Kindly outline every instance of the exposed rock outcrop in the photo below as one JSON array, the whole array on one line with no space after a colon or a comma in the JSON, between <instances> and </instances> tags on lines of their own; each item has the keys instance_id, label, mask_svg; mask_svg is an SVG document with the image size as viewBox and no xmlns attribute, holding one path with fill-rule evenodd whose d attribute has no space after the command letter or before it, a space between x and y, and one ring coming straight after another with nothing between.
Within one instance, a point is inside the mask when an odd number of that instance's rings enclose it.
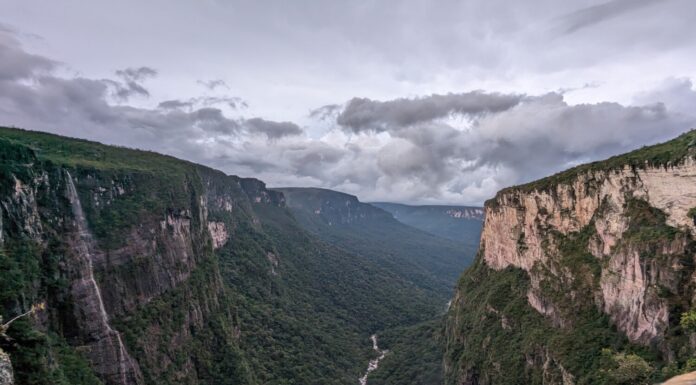
<instances>
[{"instance_id":1,"label":"exposed rock outcrop","mask_svg":"<svg viewBox=\"0 0 696 385\"><path fill-rule=\"evenodd\" d=\"M0 348L0 385L14 385L14 379L11 362L9 356Z\"/></svg>"},{"instance_id":2,"label":"exposed rock outcrop","mask_svg":"<svg viewBox=\"0 0 696 385\"><path fill-rule=\"evenodd\" d=\"M84 378L99 378L105 385L130 385L154 383L210 383L215 360L225 359L242 368L241 357L228 358L239 342L239 329L221 278L215 251L225 246L236 225L253 227L255 220L251 205L283 205L282 195L266 189L264 183L251 179L244 179L155 154L88 144L89 151L72 156L67 164L64 158L41 159L34 147L45 146L46 152L56 150L53 136L37 134L31 147L0 136L0 259L5 277L13 286L5 285L1 304L3 315L10 317L24 312L35 303L46 303L46 310L40 316L16 322L8 332L12 342L2 346L15 364L15 379L21 383L29 377L67 380L77 366L86 372ZM63 144L80 148L85 143L61 139ZM64 359L73 364L70 372L63 372ZM145 158L126 165L118 159ZM4 130L4 134L23 136L20 131ZM240 374L238 381L243 383L252 377ZM213 330L210 323L226 325ZM146 169L154 162L158 168Z\"/></svg>"},{"instance_id":3,"label":"exposed rock outcrop","mask_svg":"<svg viewBox=\"0 0 696 385\"><path fill-rule=\"evenodd\" d=\"M457 344L470 344L471 339L457 334L471 325L456 313L473 309L483 298L466 298L467 279L478 280L484 274L491 280L500 275L508 276L517 283L513 290L524 290L517 306L526 305L543 317L547 330L567 337L580 328L611 332L613 327L631 343L655 349L664 360L673 363L685 348L669 331L677 326L681 308L693 306L694 238L694 209L696 205L696 148L693 143L696 133L691 132L673 141L601 162L581 167L526 185L505 189L487 203L476 278L473 272L466 273L455 300L448 325L451 341L450 349L457 349ZM490 384L494 376L484 373L485 369L457 361L454 355L446 364L451 383ZM564 368L563 380L542 383L568 383L570 378L588 375L567 364L569 355L547 347L545 362L554 362ZM488 355L486 348L471 346L458 347ZM548 365L537 364L533 370L519 375L521 379ZM599 340L591 349L599 349L601 343L610 344ZM536 332L520 329L519 334ZM505 300L509 305L514 299Z\"/></svg>"},{"instance_id":4,"label":"exposed rock outcrop","mask_svg":"<svg viewBox=\"0 0 696 385\"><path fill-rule=\"evenodd\" d=\"M488 205L481 244L482 256L487 265L497 271L511 266L521 268L529 273L533 282L544 280L533 271L536 264L545 265L558 255L557 235L566 235L583 230L587 225L593 235L585 246L600 261L606 258L600 281L601 290L597 305L602 308L631 340L645 344L662 337L668 322L667 302L657 297L652 288L673 275L674 265L668 263L664 271L656 264L649 272L640 255L644 248L629 243L619 246L629 225L630 218L625 209L629 199L645 200L651 206L666 213L667 224L691 233L694 229L693 220L686 215L696 204L696 165L692 159L675 166L634 169L630 167L604 172L595 171L579 174L571 183L555 185L548 190L531 190L511 189L500 194ZM685 237L673 241L660 239L662 249L657 252L666 255L679 255L684 252L687 245ZM534 291L527 294L531 305L544 314L553 314L553 304L544 302Z\"/></svg>"},{"instance_id":5,"label":"exposed rock outcrop","mask_svg":"<svg viewBox=\"0 0 696 385\"><path fill-rule=\"evenodd\" d=\"M142 384L143 380L136 362L129 355L124 344L120 333L111 327L99 286L95 279L94 268L95 243L86 221L81 202L70 173L66 171L67 196L72 209L75 231L72 235L71 246L73 253L72 264L75 272L71 287L71 294L75 302L74 313L83 344L80 349L86 352L96 372L108 384L127 385Z\"/></svg>"},{"instance_id":6,"label":"exposed rock outcrop","mask_svg":"<svg viewBox=\"0 0 696 385\"><path fill-rule=\"evenodd\" d=\"M224 222L216 222L212 221L208 223L208 229L210 233L213 243L213 248L217 249L225 245L229 238L229 235L226 228Z\"/></svg>"}]
</instances>

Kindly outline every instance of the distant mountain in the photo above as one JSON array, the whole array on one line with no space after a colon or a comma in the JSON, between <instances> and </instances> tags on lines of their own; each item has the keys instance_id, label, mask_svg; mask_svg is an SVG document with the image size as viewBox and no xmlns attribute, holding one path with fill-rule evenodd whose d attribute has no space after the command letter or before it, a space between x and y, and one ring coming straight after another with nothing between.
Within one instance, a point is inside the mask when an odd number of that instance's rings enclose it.
<instances>
[{"instance_id":1,"label":"distant mountain","mask_svg":"<svg viewBox=\"0 0 696 385\"><path fill-rule=\"evenodd\" d=\"M397 221L390 213L373 205L360 202L355 196L331 190L314 188L280 188L274 190L284 193L287 204L301 225L327 242L353 253L363 255L407 279L422 288L429 290L444 303L450 298L452 288L461 271L470 264L475 253L475 248L472 244L440 237ZM470 231L479 236L481 221L478 228L472 225Z\"/></svg>"},{"instance_id":2,"label":"distant mountain","mask_svg":"<svg viewBox=\"0 0 696 385\"><path fill-rule=\"evenodd\" d=\"M368 259L428 293L432 302L441 306L436 313L430 313L427 321L414 323L397 327L384 328L378 332L380 347L390 350L377 370L370 374L367 383L377 385L436 385L442 383L442 358L444 347L440 332L444 329L443 314L460 271L470 264L476 250L476 243L440 237L400 222L389 212L369 204L360 202L355 196L335 191L315 188L283 188L274 190L283 193L287 205L301 226L325 241L348 252ZM460 238L467 239L477 238L480 232L481 220L467 220L469 228L459 227L460 231L471 232ZM474 210L470 213L452 215L476 215ZM453 223L443 222L446 227Z\"/></svg>"},{"instance_id":3,"label":"distant mountain","mask_svg":"<svg viewBox=\"0 0 696 385\"><path fill-rule=\"evenodd\" d=\"M380 202L375 202L370 204L391 213L398 221L432 234L477 247L479 242L484 216L484 209L479 207L435 205L414 206L394 203Z\"/></svg>"}]
</instances>

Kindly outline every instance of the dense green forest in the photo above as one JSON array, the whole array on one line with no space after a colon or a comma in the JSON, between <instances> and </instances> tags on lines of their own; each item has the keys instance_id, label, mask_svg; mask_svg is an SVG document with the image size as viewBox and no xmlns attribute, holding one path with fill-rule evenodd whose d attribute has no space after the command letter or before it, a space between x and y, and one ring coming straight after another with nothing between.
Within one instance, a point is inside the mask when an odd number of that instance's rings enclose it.
<instances>
[{"instance_id":1,"label":"dense green forest","mask_svg":"<svg viewBox=\"0 0 696 385\"><path fill-rule=\"evenodd\" d=\"M285 188L276 190L283 192L291 211L303 227L326 242L357 255L365 256L427 292L432 304L438 304L429 314L427 321L401 325L395 328L386 328L378 331L380 348L390 350L378 368L368 378L370 384L386 384L433 385L442 383L443 316L456 279L470 262L474 254L475 246L459 241L439 237L404 224L398 221L388 212L369 204L362 203L354 196L330 190L309 188ZM480 233L481 220L469 222L474 234ZM472 234L463 234L468 238Z\"/></svg>"},{"instance_id":2,"label":"dense green forest","mask_svg":"<svg viewBox=\"0 0 696 385\"><path fill-rule=\"evenodd\" d=\"M415 354L400 335L431 337L435 332L420 326L442 313L454 278L469 260L472 250L460 251L456 243L442 241L397 223L381 234L355 228L351 234L338 233L335 238L311 230L286 207L284 195L268 189L258 180L240 178L167 156L4 127L0 131L0 201L2 205L0 263L0 309L5 320L22 313L36 303L45 303L46 309L13 323L0 340L0 347L11 355L18 384L77 384L120 383L105 375L95 355L99 336L85 331L94 326L82 315L77 289L86 271L77 256L75 218L66 191L73 180L95 243L91 255L96 285L101 288L101 296L86 299L102 301L111 327L120 335L135 368L126 383L189 384L355 384L373 355L369 335L379 333L394 352L393 357L411 357ZM225 228L225 244L214 244L210 224ZM433 363L439 353L424 341ZM412 239L398 247L400 235Z\"/></svg>"},{"instance_id":3,"label":"dense green forest","mask_svg":"<svg viewBox=\"0 0 696 385\"><path fill-rule=\"evenodd\" d=\"M466 243L443 238L430 234L399 222L390 213L366 203L361 202L354 196L330 190L310 188L285 188L276 190L284 193L289 207L301 226L326 242L353 253L365 256L427 291L436 298L440 298L442 310L451 296L454 285L459 275L472 261L477 247ZM472 231L480 232L481 221L478 228Z\"/></svg>"}]
</instances>

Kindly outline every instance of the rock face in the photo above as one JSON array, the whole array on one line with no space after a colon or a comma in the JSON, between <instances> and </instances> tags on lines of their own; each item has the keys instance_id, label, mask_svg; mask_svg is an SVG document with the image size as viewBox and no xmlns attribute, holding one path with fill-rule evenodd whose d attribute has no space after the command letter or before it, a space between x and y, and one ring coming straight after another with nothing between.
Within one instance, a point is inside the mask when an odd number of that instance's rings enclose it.
<instances>
[{"instance_id":1,"label":"rock face","mask_svg":"<svg viewBox=\"0 0 696 385\"><path fill-rule=\"evenodd\" d=\"M57 145L53 136L37 134L31 147L20 142L29 135L18 130L2 129L0 140L0 263L3 273L0 306L5 317L23 313L35 303L46 303L46 310L37 316L19 320L8 330L11 343L1 345L13 361L17 383L49 378L62 383L94 383L97 378L107 385L122 385L178 383L185 384L216 383L217 366L224 358L230 367L238 366L234 379L241 384L251 381L238 350L239 331L234 314L230 310L230 296L223 285L215 252L226 244L236 226L256 227L252 205L284 205L282 195L266 189L260 181L229 176L220 172L159 155L61 139ZM35 145L48 152L66 145L74 146L69 157L39 155ZM5 353L0 358L0 379L12 375ZM73 365L65 371L63 365Z\"/></svg>"},{"instance_id":2,"label":"rock face","mask_svg":"<svg viewBox=\"0 0 696 385\"><path fill-rule=\"evenodd\" d=\"M667 301L658 298L651 290L662 283L673 287L670 277L675 266L669 263L666 271L661 271L659 266L644 266L640 257L643 248L622 241L631 219L626 209L628 200L640 200L664 212L668 224L692 235L694 228L693 220L687 217L687 212L696 205L696 165L691 158L681 164L667 167L651 167L636 170L628 167L615 171L582 173L570 184L557 185L553 190L528 192L514 190L500 194L488 208L481 245L481 253L486 265L495 270L501 270L511 266L523 269L530 274L533 283L543 279L537 271L533 271L535 266L550 266L549 260L560 252L554 244L558 235L564 236L586 229L592 234L586 246L598 261L607 260L600 277L601 296L597 303L612 319L618 328L632 340L646 345L662 336L668 324ZM680 237L673 240L656 239L661 245L659 252L665 255L680 255L686 251L686 238ZM528 296L531 305L542 313L553 312L541 304L533 284Z\"/></svg>"},{"instance_id":3,"label":"rock face","mask_svg":"<svg viewBox=\"0 0 696 385\"><path fill-rule=\"evenodd\" d=\"M11 363L8 355L0 348L0 385L14 385L14 380L13 373Z\"/></svg>"},{"instance_id":4,"label":"rock face","mask_svg":"<svg viewBox=\"0 0 696 385\"><path fill-rule=\"evenodd\" d=\"M462 350L482 354L490 354L491 348L473 345L474 339L463 336L463 331L474 326L460 314L475 309L484 298L466 298L471 281L514 275L516 298L488 305L504 313L513 305L531 308L543 319L544 327L517 326L514 335L534 333L545 328L568 338L578 329L593 323L593 331L615 328L630 344L652 348L667 362L677 363L689 346L670 332L678 326L679 311L692 306L694 258L693 239L695 228L692 208L696 207L696 169L694 141L695 134L691 132L673 141L598 163L580 167L538 182L504 190L486 204L485 220L477 265L463 277L449 319L448 329L449 353L446 365L449 383L490 384L500 378L494 372L470 362L462 362ZM534 383L572 383L571 377L588 378L587 369L573 367L574 356L554 346L554 337L533 339L519 347L529 355L532 349L544 346L548 363L525 363L518 376ZM549 367L562 368L565 373L562 382L537 380L536 373L547 372ZM491 362L500 364L513 358L492 357ZM490 337L498 331L477 329ZM596 349L596 345L588 344L587 350ZM518 317L527 310L518 308Z\"/></svg>"},{"instance_id":5,"label":"rock face","mask_svg":"<svg viewBox=\"0 0 696 385\"><path fill-rule=\"evenodd\" d=\"M94 239L88 227L79 197L71 175L66 171L67 196L72 210L75 231L70 242L76 274L71 285L71 294L75 302L75 318L78 323L78 330L83 336L85 344L81 347L86 353L96 371L105 382L112 384L130 385L142 383L142 376L137 365L128 353L119 332L111 328L109 321L109 317L106 311L100 288L95 279L94 272L94 263L96 252Z\"/></svg>"}]
</instances>

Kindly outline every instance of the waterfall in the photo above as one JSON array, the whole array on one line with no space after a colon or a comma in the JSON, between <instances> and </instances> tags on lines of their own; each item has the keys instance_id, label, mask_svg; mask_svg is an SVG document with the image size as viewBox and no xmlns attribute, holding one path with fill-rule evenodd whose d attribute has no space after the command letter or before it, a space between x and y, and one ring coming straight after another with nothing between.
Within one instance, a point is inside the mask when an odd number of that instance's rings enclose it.
<instances>
[{"instance_id":1,"label":"waterfall","mask_svg":"<svg viewBox=\"0 0 696 385\"><path fill-rule=\"evenodd\" d=\"M373 334L370 338L373 346L373 350L378 353L378 357L369 361L368 367L363 377L359 378L359 385L367 385L367 379L369 374L378 368L380 361L385 357L389 350L381 350L378 345L377 335Z\"/></svg>"},{"instance_id":2,"label":"waterfall","mask_svg":"<svg viewBox=\"0 0 696 385\"><path fill-rule=\"evenodd\" d=\"M124 385L130 384L128 377L129 370L126 365L131 361L125 349L120 333L112 329L109 323L109 318L105 308L100 289L94 277L93 260L93 256L94 240L86 221L83 209L72 178L69 172L66 171L67 177L67 195L70 202L79 238L75 246L78 256L83 259L86 267L80 280L80 289L86 291L86 297L96 299L97 310L97 331L105 334L111 349L114 349L114 338L116 343L120 383ZM93 305L92 300L88 305Z\"/></svg>"}]
</instances>

